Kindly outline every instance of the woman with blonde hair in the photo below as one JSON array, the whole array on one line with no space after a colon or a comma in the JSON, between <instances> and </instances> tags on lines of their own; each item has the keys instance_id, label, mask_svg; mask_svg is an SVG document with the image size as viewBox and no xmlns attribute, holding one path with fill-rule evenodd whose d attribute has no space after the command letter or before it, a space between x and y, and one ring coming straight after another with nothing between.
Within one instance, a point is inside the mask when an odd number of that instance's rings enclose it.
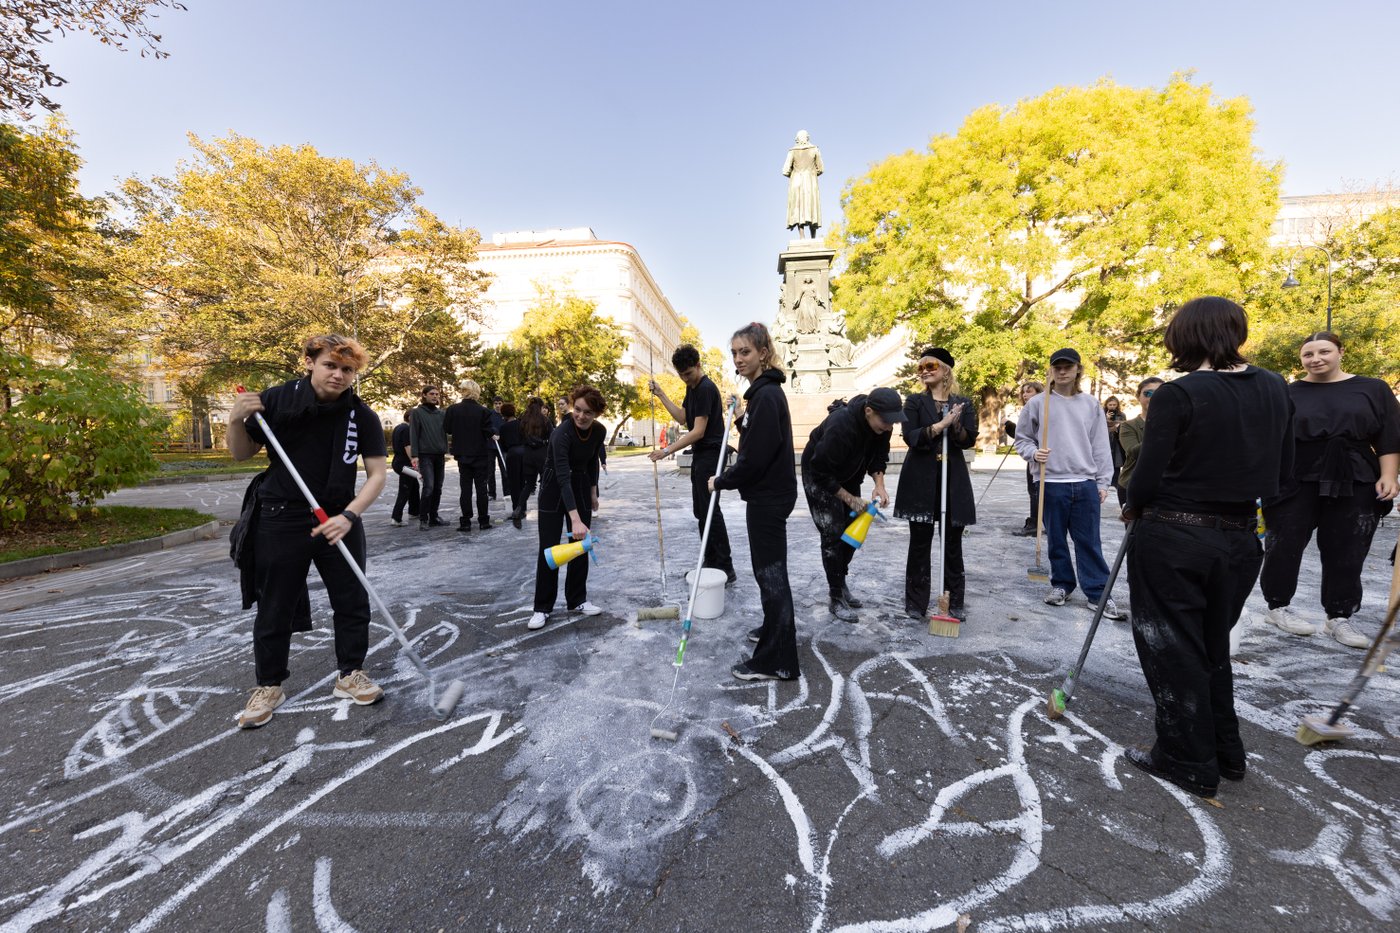
<instances>
[{"instance_id":1,"label":"woman with blonde hair","mask_svg":"<svg viewBox=\"0 0 1400 933\"><path fill-rule=\"evenodd\" d=\"M490 529L488 478L495 470L495 452L490 411L479 403L481 388L475 381L468 379L462 385L463 399L447 409L444 422L445 433L451 438L450 451L456 460L459 468L461 514L458 532L471 532L472 514L472 493L475 489L476 509L479 528L483 530Z\"/></svg>"}]
</instances>

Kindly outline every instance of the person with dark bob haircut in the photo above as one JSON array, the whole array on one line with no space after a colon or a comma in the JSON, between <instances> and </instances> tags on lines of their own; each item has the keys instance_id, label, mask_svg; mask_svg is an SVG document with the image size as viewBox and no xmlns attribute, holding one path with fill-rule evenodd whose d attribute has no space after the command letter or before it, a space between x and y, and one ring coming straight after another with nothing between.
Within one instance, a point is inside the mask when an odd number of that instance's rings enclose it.
<instances>
[{"instance_id":1,"label":"person with dark bob haircut","mask_svg":"<svg viewBox=\"0 0 1400 933\"><path fill-rule=\"evenodd\" d=\"M1188 374L1156 388L1137 461L1129 482L1124 517L1135 522L1127 556L1134 640L1142 669L1156 704L1155 743L1148 751L1128 747L1124 755L1134 766L1202 797L1214 797L1220 778L1243 780L1247 763L1234 707L1229 637L1258 575L1262 557L1255 531L1255 498L1274 496L1293 465L1292 413L1287 388L1280 376L1244 362L1238 350L1248 335L1244 309L1227 299L1207 296L1182 305L1167 328L1164 341L1176 369Z\"/></svg>"},{"instance_id":2,"label":"person with dark bob haircut","mask_svg":"<svg viewBox=\"0 0 1400 933\"><path fill-rule=\"evenodd\" d=\"M558 544L566 525L572 539L581 540L588 536L593 513L599 506L598 489L600 457L608 433L595 419L606 410L606 403L600 392L591 385L580 385L570 393L568 413L550 435L538 502L539 544L533 614L526 627L533 630L545 627L557 597L559 571L549 567L544 558L544 549ZM589 615L599 615L603 610L587 600L588 557L581 557L568 563L565 586L566 607L569 611Z\"/></svg>"},{"instance_id":3,"label":"person with dark bob haircut","mask_svg":"<svg viewBox=\"0 0 1400 933\"><path fill-rule=\"evenodd\" d=\"M1297 472L1275 500L1265 501L1266 553L1260 584L1269 608L1266 620L1289 634L1312 635L1315 625L1292 608L1302 556L1315 531L1321 566L1321 602L1326 618L1321 630L1346 647L1367 648L1372 640L1350 621L1362 605L1361 571L1380 517L1390 512L1397 490L1397 472L1400 468L1400 407L1385 381L1344 372L1342 341L1332 332L1318 332L1305 337L1299 350L1305 376L1288 385L1293 406Z\"/></svg>"}]
</instances>

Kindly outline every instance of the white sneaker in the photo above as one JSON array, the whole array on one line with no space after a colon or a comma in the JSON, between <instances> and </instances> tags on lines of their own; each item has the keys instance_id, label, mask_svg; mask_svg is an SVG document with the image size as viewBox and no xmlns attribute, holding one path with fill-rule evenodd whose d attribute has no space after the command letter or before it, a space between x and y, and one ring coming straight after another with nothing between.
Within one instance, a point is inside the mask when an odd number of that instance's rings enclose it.
<instances>
[{"instance_id":1,"label":"white sneaker","mask_svg":"<svg viewBox=\"0 0 1400 933\"><path fill-rule=\"evenodd\" d=\"M1044 603L1054 606L1064 606L1067 600L1067 592L1062 588L1054 586L1044 598Z\"/></svg>"},{"instance_id":2,"label":"white sneaker","mask_svg":"<svg viewBox=\"0 0 1400 933\"><path fill-rule=\"evenodd\" d=\"M570 609L570 611L580 613L584 615L591 616L597 615L602 613L602 609L588 601L586 601L581 604Z\"/></svg>"},{"instance_id":3,"label":"white sneaker","mask_svg":"<svg viewBox=\"0 0 1400 933\"><path fill-rule=\"evenodd\" d=\"M1266 613L1266 620L1286 633L1309 637L1317 632L1315 626L1305 620L1294 610L1289 606L1283 606L1270 610Z\"/></svg>"},{"instance_id":4,"label":"white sneaker","mask_svg":"<svg viewBox=\"0 0 1400 933\"><path fill-rule=\"evenodd\" d=\"M527 628L531 630L538 630L543 628L546 624L548 617L546 613L535 611L527 623Z\"/></svg>"},{"instance_id":5,"label":"white sneaker","mask_svg":"<svg viewBox=\"0 0 1400 933\"><path fill-rule=\"evenodd\" d=\"M1128 618L1128 614L1120 609L1111 597L1106 601L1103 616L1114 621L1121 621Z\"/></svg>"},{"instance_id":6,"label":"white sneaker","mask_svg":"<svg viewBox=\"0 0 1400 933\"><path fill-rule=\"evenodd\" d=\"M1338 642L1346 646L1356 648L1368 648L1372 642L1345 618L1333 618L1327 620L1324 627L1324 632L1330 635Z\"/></svg>"}]
</instances>

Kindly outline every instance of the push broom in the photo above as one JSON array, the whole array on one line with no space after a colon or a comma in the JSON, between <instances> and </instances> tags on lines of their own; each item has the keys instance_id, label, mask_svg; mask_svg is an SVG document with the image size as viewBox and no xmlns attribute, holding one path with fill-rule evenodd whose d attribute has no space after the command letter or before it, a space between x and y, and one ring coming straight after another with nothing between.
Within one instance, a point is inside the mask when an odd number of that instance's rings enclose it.
<instances>
[{"instance_id":1,"label":"push broom","mask_svg":"<svg viewBox=\"0 0 1400 933\"><path fill-rule=\"evenodd\" d=\"M949 431L945 429L942 433L942 454L940 474L940 492L941 522L939 530L939 593L936 613L930 614L928 634L956 638L960 633L960 620L950 614L950 594L946 588L946 542L948 531L948 506L947 497L949 462Z\"/></svg>"},{"instance_id":2,"label":"push broom","mask_svg":"<svg viewBox=\"0 0 1400 933\"><path fill-rule=\"evenodd\" d=\"M1382 669L1387 656L1400 644L1400 633L1393 631L1400 599L1400 560L1393 569L1389 608L1379 632L1369 648L1360 668L1346 689L1342 699L1327 716L1307 716L1302 719L1296 733L1296 739L1300 744L1311 745L1326 741L1339 741L1352 736L1353 729L1340 721L1352 706L1372 675Z\"/></svg>"},{"instance_id":3,"label":"push broom","mask_svg":"<svg viewBox=\"0 0 1400 933\"><path fill-rule=\"evenodd\" d=\"M1041 541L1044 529L1044 510L1046 470L1047 462L1041 462L1039 473L1039 484L1037 502L1037 528L1035 544L1035 565L1027 569L1028 579L1035 583L1050 583L1050 575L1042 562ZM1053 369L1047 375L1047 384L1044 396L1042 419L1041 447L1048 449L1049 441L1050 401L1053 394Z\"/></svg>"},{"instance_id":4,"label":"push broom","mask_svg":"<svg viewBox=\"0 0 1400 933\"><path fill-rule=\"evenodd\" d=\"M1098 627L1103 617L1107 604L1136 525L1136 521L1129 521L1124 537L1120 545L1109 576L1095 610L1091 624L1076 662L1067 675L1060 687L1052 690L1047 700L1047 714L1050 719L1058 719L1062 717L1073 695L1077 678L1082 671Z\"/></svg>"},{"instance_id":5,"label":"push broom","mask_svg":"<svg viewBox=\"0 0 1400 933\"><path fill-rule=\"evenodd\" d=\"M657 620L670 620L679 618L679 607L670 602L667 592L664 537L659 486L659 471L656 461L652 461L660 575L660 605L653 607L644 607L637 610L634 622ZM651 413L652 431L656 428L655 415L656 411L655 392L651 396ZM649 379L654 380L653 361L649 350Z\"/></svg>"},{"instance_id":6,"label":"push broom","mask_svg":"<svg viewBox=\"0 0 1400 933\"><path fill-rule=\"evenodd\" d=\"M678 737L678 732L658 728L655 723L666 713L673 701L692 625L692 615L702 574L704 559L719 491L712 488L706 514L706 519L701 539L699 557L691 585L683 621L680 641L673 665L676 669L670 696L666 704L651 722L650 737L675 742ZM713 478L717 480L725 466L728 453L728 438L737 405L737 400L732 401L727 412L724 432L721 438L722 449Z\"/></svg>"},{"instance_id":7,"label":"push broom","mask_svg":"<svg viewBox=\"0 0 1400 933\"><path fill-rule=\"evenodd\" d=\"M406 655L428 683L430 698L436 718L444 721L459 702L465 691L465 682L456 678L434 699L436 680L428 667L412 646L386 606L342 540L337 540L335 545L371 598L391 630L401 644ZM269 444L277 454L307 501L317 520L324 525L329 519L327 513L323 510L286 453L261 412L255 412L254 416ZM246 390L239 385L236 390L241 393Z\"/></svg>"}]
</instances>

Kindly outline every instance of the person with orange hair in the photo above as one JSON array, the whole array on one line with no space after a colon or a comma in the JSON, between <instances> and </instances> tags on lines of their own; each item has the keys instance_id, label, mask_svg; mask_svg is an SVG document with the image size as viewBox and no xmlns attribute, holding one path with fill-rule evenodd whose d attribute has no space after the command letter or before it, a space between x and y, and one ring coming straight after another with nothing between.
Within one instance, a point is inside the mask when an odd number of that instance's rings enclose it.
<instances>
[{"instance_id":1,"label":"person with orange hair","mask_svg":"<svg viewBox=\"0 0 1400 933\"><path fill-rule=\"evenodd\" d=\"M237 722L242 729L264 726L286 698L281 685L287 678L293 620L303 615L307 576L313 563L323 580L332 609L338 673L331 694L364 706L381 700L384 692L362 670L369 645L370 604L368 594L335 546L342 540L362 569L366 564L366 548L361 516L381 493L386 481L386 446L381 420L354 392L355 377L369 357L354 339L332 334L310 338L304 346L305 375L257 394L239 393L230 412L227 439L232 458L240 462L256 455L269 440L254 414L261 413L295 469L329 518L319 522L286 463L274 453L257 489L252 535L254 592L258 608L252 632L257 684ZM363 458L366 480L356 494L357 462Z\"/></svg>"}]
</instances>

